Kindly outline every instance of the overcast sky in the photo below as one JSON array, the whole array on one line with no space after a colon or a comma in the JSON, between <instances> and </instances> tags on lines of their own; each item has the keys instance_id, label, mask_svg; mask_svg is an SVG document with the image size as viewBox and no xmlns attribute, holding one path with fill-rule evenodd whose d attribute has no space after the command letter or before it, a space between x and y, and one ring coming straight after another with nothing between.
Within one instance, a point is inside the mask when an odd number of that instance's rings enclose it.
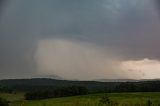
<instances>
[{"instance_id":1,"label":"overcast sky","mask_svg":"<svg viewBox=\"0 0 160 106\"><path fill-rule=\"evenodd\" d=\"M160 78L160 13L157 0L5 0L0 1L0 70L0 79L7 78L23 78L38 77L55 76L67 79L91 80L94 79L109 79L130 78L135 79Z\"/></svg>"}]
</instances>

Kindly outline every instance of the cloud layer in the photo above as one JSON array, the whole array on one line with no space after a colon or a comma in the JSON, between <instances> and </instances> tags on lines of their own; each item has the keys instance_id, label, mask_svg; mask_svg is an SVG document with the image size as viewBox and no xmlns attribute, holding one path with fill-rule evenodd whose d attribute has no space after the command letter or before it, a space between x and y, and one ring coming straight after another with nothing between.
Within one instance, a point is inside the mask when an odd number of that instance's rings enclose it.
<instances>
[{"instance_id":1,"label":"cloud layer","mask_svg":"<svg viewBox=\"0 0 160 106\"><path fill-rule=\"evenodd\" d=\"M47 39L43 40L40 40L38 44L37 50L35 53L35 62L37 63L38 73L46 75L56 75L66 79L92 80L95 79L122 79L120 78L128 79L150 79L159 78L160 74L160 61L158 60L147 59L135 60L123 60L120 56L116 55L114 50L112 50L109 48L105 49L105 50L93 44L86 42L77 41L73 40L59 39Z\"/></svg>"},{"instance_id":2,"label":"cloud layer","mask_svg":"<svg viewBox=\"0 0 160 106\"><path fill-rule=\"evenodd\" d=\"M90 79L103 77L104 78L158 78L155 75L150 76L144 72L140 74L136 69L127 67L125 69L121 70L121 64L128 64L131 60L135 66L137 61L142 61L148 57L149 61L156 60L160 60L160 50L158 49L160 45L159 41L160 37L159 35L160 31L160 20L159 9L156 3L157 0L94 0L66 0L68 1L60 0L8 0L1 2L0 15L0 68L0 78L10 78L39 77L41 73L46 74L57 74L61 77L68 78L72 75L74 79ZM133 70L131 75L127 70ZM152 71L154 75L158 71ZM140 66L146 66L146 63ZM151 71L147 71L149 74ZM154 69L158 70L158 68Z\"/></svg>"},{"instance_id":3,"label":"cloud layer","mask_svg":"<svg viewBox=\"0 0 160 106\"><path fill-rule=\"evenodd\" d=\"M39 73L48 75L53 74L60 76L63 78L68 79L80 79L87 80L105 78L118 78L121 76L119 70L118 72L115 68L117 61L118 57L116 58L113 53L111 55L111 50L108 49L104 51L104 50L99 48L95 45L87 42L76 41L74 40L54 39L46 39L44 40L40 40L38 44L37 50L35 55L35 59L37 64L38 70Z\"/></svg>"},{"instance_id":4,"label":"cloud layer","mask_svg":"<svg viewBox=\"0 0 160 106\"><path fill-rule=\"evenodd\" d=\"M127 75L131 77L131 78L144 79L150 79L159 78L160 74L160 61L158 60L150 59L144 58L146 59L138 60L133 60L123 61L120 65L121 69L125 71L123 72L129 71L127 72L131 74ZM134 76L132 75L137 74Z\"/></svg>"}]
</instances>

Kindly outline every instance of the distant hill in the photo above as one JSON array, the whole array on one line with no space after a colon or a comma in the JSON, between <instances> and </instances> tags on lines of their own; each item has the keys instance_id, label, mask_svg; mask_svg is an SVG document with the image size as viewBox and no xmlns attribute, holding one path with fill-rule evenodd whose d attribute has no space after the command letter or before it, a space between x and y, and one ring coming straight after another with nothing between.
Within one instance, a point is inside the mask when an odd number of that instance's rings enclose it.
<instances>
[{"instance_id":1,"label":"distant hill","mask_svg":"<svg viewBox=\"0 0 160 106\"><path fill-rule=\"evenodd\" d=\"M105 82L135 82L148 81L160 81L160 79L142 79L138 80L134 79L98 79L94 81Z\"/></svg>"},{"instance_id":2,"label":"distant hill","mask_svg":"<svg viewBox=\"0 0 160 106\"><path fill-rule=\"evenodd\" d=\"M106 82L90 81L77 81L65 80L61 80L46 78L34 78L32 79L10 79L0 80L0 85L1 85L13 88L13 89L24 90L36 87L40 88L41 87L52 87L50 86L55 87L68 86L75 85L80 86L84 86L88 88L90 90L96 90L101 89L106 87L109 88L117 85L117 83L110 82Z\"/></svg>"},{"instance_id":3,"label":"distant hill","mask_svg":"<svg viewBox=\"0 0 160 106\"><path fill-rule=\"evenodd\" d=\"M52 88L59 87L76 85L79 86L83 86L90 90L91 91L100 91L104 90L111 91L119 90L119 89L128 87L135 88L135 91L144 91L142 90L149 91L160 91L160 81L159 79L147 80L132 80L124 79L118 80L104 79L93 81L77 81L65 80L61 80L46 78L34 78L30 79L10 79L0 80L0 86L10 88L16 91L16 90L20 91L18 90L26 91L36 89ZM124 88L123 90L120 91L124 91Z\"/></svg>"}]
</instances>

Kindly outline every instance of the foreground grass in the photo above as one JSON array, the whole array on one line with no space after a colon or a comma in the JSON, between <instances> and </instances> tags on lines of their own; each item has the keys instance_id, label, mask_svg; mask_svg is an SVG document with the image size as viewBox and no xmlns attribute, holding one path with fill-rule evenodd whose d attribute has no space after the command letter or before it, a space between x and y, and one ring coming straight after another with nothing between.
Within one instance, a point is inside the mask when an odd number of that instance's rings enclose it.
<instances>
[{"instance_id":1,"label":"foreground grass","mask_svg":"<svg viewBox=\"0 0 160 106\"><path fill-rule=\"evenodd\" d=\"M10 105L13 106L106 106L99 103L100 98L106 94L94 94L78 96L67 97L57 98L50 99L38 100L32 100L28 101L24 100L23 93L11 94L7 94L1 93L0 96L10 101ZM109 93L107 94L110 99L111 100L118 103L118 106L146 106L146 102L149 100L153 103L152 104L151 106L160 106L160 92L149 92L147 93Z\"/></svg>"}]
</instances>

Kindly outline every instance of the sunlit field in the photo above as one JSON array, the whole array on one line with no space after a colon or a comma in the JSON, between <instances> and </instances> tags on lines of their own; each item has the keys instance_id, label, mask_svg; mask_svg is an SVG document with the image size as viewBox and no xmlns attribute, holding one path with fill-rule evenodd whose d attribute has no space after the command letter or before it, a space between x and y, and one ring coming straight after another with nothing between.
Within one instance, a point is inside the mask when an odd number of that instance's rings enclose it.
<instances>
[{"instance_id":1,"label":"sunlit field","mask_svg":"<svg viewBox=\"0 0 160 106\"><path fill-rule=\"evenodd\" d=\"M9 101L11 106L160 106L160 92L155 92L143 93L139 92L141 93L119 93L97 94L93 94L78 96L67 97L55 98L39 100L24 100L24 94L22 93L17 93L13 94L3 93L0 94L0 97L2 97L8 100ZM100 101L104 95L107 95L108 98L111 103L112 104L107 104L107 100L106 103Z\"/></svg>"}]
</instances>

